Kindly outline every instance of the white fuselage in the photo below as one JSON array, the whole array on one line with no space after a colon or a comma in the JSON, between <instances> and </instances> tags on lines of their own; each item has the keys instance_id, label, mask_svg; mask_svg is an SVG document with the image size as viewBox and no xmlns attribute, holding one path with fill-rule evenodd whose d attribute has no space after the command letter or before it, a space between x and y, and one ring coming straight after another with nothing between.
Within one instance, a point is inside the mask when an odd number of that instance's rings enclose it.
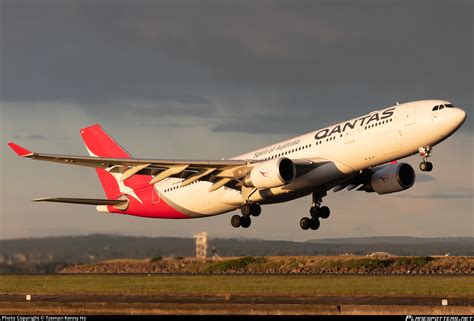
<instances>
[{"instance_id":1,"label":"white fuselage","mask_svg":"<svg viewBox=\"0 0 474 321\"><path fill-rule=\"evenodd\" d=\"M232 159L265 160L283 157L296 161L326 162L324 164L296 178L288 184L279 187L259 190L250 197L251 201L266 204L290 200L307 195L321 188L327 188L334 185L337 181L358 173L362 170L406 157L417 153L420 147L433 146L444 140L460 127L465 118L465 112L458 108L444 108L433 112L433 106L450 103L442 100L426 100L402 104L375 111L363 116L302 135L235 157ZM167 203L193 217L199 217L220 214L237 209L244 202L241 191L225 187L209 193L211 182L199 181L184 187L178 187L183 179L175 178L168 178L154 185L157 193Z\"/></svg>"}]
</instances>

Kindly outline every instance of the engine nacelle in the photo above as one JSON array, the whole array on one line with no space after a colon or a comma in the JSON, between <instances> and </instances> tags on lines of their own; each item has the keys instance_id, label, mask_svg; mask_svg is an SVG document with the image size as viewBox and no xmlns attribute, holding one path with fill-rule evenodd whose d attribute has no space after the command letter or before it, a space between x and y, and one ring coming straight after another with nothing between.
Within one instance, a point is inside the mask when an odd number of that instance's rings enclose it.
<instances>
[{"instance_id":1,"label":"engine nacelle","mask_svg":"<svg viewBox=\"0 0 474 321\"><path fill-rule=\"evenodd\" d=\"M364 185L363 189L368 192L375 192L379 194L385 194L397 192L405 190L413 186L415 182L415 177L416 177L414 169L407 163L401 163L399 164L392 164L375 170L370 179L370 182Z\"/></svg>"},{"instance_id":2,"label":"engine nacelle","mask_svg":"<svg viewBox=\"0 0 474 321\"><path fill-rule=\"evenodd\" d=\"M278 187L286 184L290 182L295 178L296 170L294 163L289 158L282 158L274 159L264 162L256 164L251 170L249 174L244 179L244 185L248 187L254 187L260 189Z\"/></svg>"}]
</instances>

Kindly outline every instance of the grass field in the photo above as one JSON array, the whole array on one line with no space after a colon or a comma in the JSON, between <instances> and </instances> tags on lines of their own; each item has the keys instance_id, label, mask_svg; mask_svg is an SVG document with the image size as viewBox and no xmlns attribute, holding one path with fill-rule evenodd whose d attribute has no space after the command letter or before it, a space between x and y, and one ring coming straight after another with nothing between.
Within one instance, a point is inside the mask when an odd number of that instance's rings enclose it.
<instances>
[{"instance_id":1,"label":"grass field","mask_svg":"<svg viewBox=\"0 0 474 321\"><path fill-rule=\"evenodd\" d=\"M368 276L346 275L298 275L280 276L258 275L149 275L112 275L108 274L82 275L69 275L0 275L0 294L83 294L134 295L213 295L217 296L228 295L294 296L352 295L417 296L474 297L474 276Z\"/></svg>"}]
</instances>

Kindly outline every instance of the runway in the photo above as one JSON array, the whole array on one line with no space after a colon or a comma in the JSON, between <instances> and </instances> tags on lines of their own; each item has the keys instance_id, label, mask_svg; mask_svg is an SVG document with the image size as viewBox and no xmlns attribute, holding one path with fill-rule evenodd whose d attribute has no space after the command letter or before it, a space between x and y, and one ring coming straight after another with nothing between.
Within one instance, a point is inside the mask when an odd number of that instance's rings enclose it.
<instances>
[{"instance_id":1,"label":"runway","mask_svg":"<svg viewBox=\"0 0 474 321\"><path fill-rule=\"evenodd\" d=\"M442 297L391 297L369 296L323 296L301 297L261 296L179 296L135 295L33 295L30 302L26 302L26 295L0 295L0 314L156 314L240 314L257 315L280 314L298 315L325 314L399 314L403 315L414 314L474 314L473 298L448 298L448 306L441 306Z\"/></svg>"},{"instance_id":2,"label":"runway","mask_svg":"<svg viewBox=\"0 0 474 321\"><path fill-rule=\"evenodd\" d=\"M57 274L55 275L0 275L0 314L210 314L239 314L252 315L281 314L285 315L354 314L442 315L474 315L474 290L471 276L414 276L322 275L160 275L146 274ZM442 299L448 299L447 306L442 305ZM31 294L31 301L26 301L26 294Z\"/></svg>"},{"instance_id":3,"label":"runway","mask_svg":"<svg viewBox=\"0 0 474 321\"><path fill-rule=\"evenodd\" d=\"M33 295L31 301L36 302L63 303L97 302L112 303L149 303L172 304L252 304L261 305L290 304L313 305L394 305L417 306L432 306L441 305L441 301L447 298L439 297L392 297L370 296L330 296L296 297L260 296L182 296L131 295ZM474 305L474 298L450 298L448 302L450 306L470 306ZM25 302L25 295L18 295L0 295L0 302Z\"/></svg>"}]
</instances>

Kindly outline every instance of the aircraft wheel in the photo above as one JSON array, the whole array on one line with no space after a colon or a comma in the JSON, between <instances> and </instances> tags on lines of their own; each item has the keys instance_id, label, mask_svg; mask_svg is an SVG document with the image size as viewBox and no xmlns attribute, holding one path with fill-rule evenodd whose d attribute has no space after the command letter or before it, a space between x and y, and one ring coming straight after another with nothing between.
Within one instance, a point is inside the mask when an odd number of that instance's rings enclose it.
<instances>
[{"instance_id":1,"label":"aircraft wheel","mask_svg":"<svg viewBox=\"0 0 474 321\"><path fill-rule=\"evenodd\" d=\"M421 162L419 165L419 169L424 172L425 170L426 172L426 162Z\"/></svg>"},{"instance_id":2,"label":"aircraft wheel","mask_svg":"<svg viewBox=\"0 0 474 321\"><path fill-rule=\"evenodd\" d=\"M426 170L427 172L431 172L433 168L433 164L430 162L426 162Z\"/></svg>"},{"instance_id":3,"label":"aircraft wheel","mask_svg":"<svg viewBox=\"0 0 474 321\"><path fill-rule=\"evenodd\" d=\"M325 219L327 219L330 215L330 209L326 206L324 206L319 209L319 213L318 213L320 218Z\"/></svg>"},{"instance_id":4,"label":"aircraft wheel","mask_svg":"<svg viewBox=\"0 0 474 321\"><path fill-rule=\"evenodd\" d=\"M260 215L261 213L261 206L259 204L253 203L251 205L251 215L255 216L256 217Z\"/></svg>"},{"instance_id":5,"label":"aircraft wheel","mask_svg":"<svg viewBox=\"0 0 474 321\"><path fill-rule=\"evenodd\" d=\"M251 204L247 203L243 203L245 204L242 204L241 208L241 212L244 217L248 217L251 213L252 209Z\"/></svg>"},{"instance_id":6,"label":"aircraft wheel","mask_svg":"<svg viewBox=\"0 0 474 321\"><path fill-rule=\"evenodd\" d=\"M432 170L433 168L433 166L431 162L428 162L424 161L420 163L419 167L421 171L426 172L424 171L428 172Z\"/></svg>"},{"instance_id":7,"label":"aircraft wheel","mask_svg":"<svg viewBox=\"0 0 474 321\"><path fill-rule=\"evenodd\" d=\"M233 215L231 219L231 225L236 228L240 227L241 225L241 216L237 215Z\"/></svg>"},{"instance_id":8,"label":"aircraft wheel","mask_svg":"<svg viewBox=\"0 0 474 321\"><path fill-rule=\"evenodd\" d=\"M311 226L311 219L307 217L303 217L300 221L300 227L304 230L308 230Z\"/></svg>"},{"instance_id":9,"label":"aircraft wheel","mask_svg":"<svg viewBox=\"0 0 474 321\"><path fill-rule=\"evenodd\" d=\"M250 216L245 216L241 218L241 222L240 223L243 228L248 228L251 224L251 220Z\"/></svg>"},{"instance_id":10,"label":"aircraft wheel","mask_svg":"<svg viewBox=\"0 0 474 321\"><path fill-rule=\"evenodd\" d=\"M317 230L320 226L320 221L318 219L314 219L314 218L310 220L310 229L313 230Z\"/></svg>"},{"instance_id":11,"label":"aircraft wheel","mask_svg":"<svg viewBox=\"0 0 474 321\"><path fill-rule=\"evenodd\" d=\"M310 209L310 213L311 217L317 219L318 217L319 208L315 206L312 206Z\"/></svg>"}]
</instances>

